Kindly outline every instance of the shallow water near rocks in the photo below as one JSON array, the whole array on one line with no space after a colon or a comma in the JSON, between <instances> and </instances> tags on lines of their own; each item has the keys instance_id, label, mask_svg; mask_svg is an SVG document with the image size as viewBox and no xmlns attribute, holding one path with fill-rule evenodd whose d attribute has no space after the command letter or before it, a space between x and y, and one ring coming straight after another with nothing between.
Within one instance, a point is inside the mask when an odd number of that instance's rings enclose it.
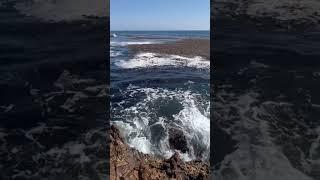
<instances>
[{"instance_id":1,"label":"shallow water near rocks","mask_svg":"<svg viewBox=\"0 0 320 180\"><path fill-rule=\"evenodd\" d=\"M183 159L187 161L197 159L208 160L209 156L210 129L209 110L209 101L210 93L209 91L210 61L199 56L191 57L186 57L174 54L163 54L147 52L142 52L135 54L131 52L127 45L138 44L161 44L188 38L209 38L209 31L181 31L159 32L145 32L112 32L110 45L111 67L111 109L112 123L118 126L127 143L132 147L144 153L167 158L173 155L175 151L179 152ZM171 147L169 143L169 129L176 128L182 131L187 141L189 151L184 153Z\"/></svg>"}]
</instances>

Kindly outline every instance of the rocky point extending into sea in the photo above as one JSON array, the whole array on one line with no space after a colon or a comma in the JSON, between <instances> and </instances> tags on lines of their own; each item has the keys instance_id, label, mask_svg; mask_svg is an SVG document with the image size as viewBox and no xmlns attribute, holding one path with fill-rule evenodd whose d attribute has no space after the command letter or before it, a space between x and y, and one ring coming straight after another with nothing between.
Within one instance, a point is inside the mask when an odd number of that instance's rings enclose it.
<instances>
[{"instance_id":1,"label":"rocky point extending into sea","mask_svg":"<svg viewBox=\"0 0 320 180\"><path fill-rule=\"evenodd\" d=\"M157 44L136 44L127 46L135 53L142 52L148 52L162 54L179 55L189 57L199 56L205 59L209 60L210 58L210 40L208 39L182 39L182 40L170 42L169 43Z\"/></svg>"},{"instance_id":2,"label":"rocky point extending into sea","mask_svg":"<svg viewBox=\"0 0 320 180\"><path fill-rule=\"evenodd\" d=\"M130 147L126 144L121 136L119 131L116 126L112 125L109 131L110 139L110 180L122 179L139 180L137 179L146 180L171 179L176 179L180 180L187 179L209 179L209 167L208 163L197 161L186 162L182 161L176 152L171 158L167 159L153 157L152 155L144 154Z\"/></svg>"}]
</instances>

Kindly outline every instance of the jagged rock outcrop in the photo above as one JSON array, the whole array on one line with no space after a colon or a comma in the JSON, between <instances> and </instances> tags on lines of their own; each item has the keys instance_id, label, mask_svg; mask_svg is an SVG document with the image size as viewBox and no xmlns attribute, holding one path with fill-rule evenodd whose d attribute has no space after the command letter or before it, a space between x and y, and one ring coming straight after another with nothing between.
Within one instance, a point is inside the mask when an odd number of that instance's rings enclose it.
<instances>
[{"instance_id":1,"label":"jagged rock outcrop","mask_svg":"<svg viewBox=\"0 0 320 180\"><path fill-rule=\"evenodd\" d=\"M196 161L187 162L183 162L180 158L178 153L175 153L171 158L167 159L162 159L150 156L152 155L143 154L134 149L130 148L123 140L118 129L113 125L112 125L109 131L110 139L110 180L119 180L123 179L136 180L147 180L170 179L175 179L179 180L190 179L209 179L209 166L207 163Z\"/></svg>"},{"instance_id":2,"label":"jagged rock outcrop","mask_svg":"<svg viewBox=\"0 0 320 180\"><path fill-rule=\"evenodd\" d=\"M175 149L179 150L184 153L188 151L190 151L189 150L188 146L187 141L183 133L183 131L175 128L171 128L170 130L169 128L169 143L172 148Z\"/></svg>"},{"instance_id":3,"label":"jagged rock outcrop","mask_svg":"<svg viewBox=\"0 0 320 180\"><path fill-rule=\"evenodd\" d=\"M182 56L187 57L192 57L199 56L205 59L209 60L210 58L210 41L207 39L183 39L185 40L181 40L173 42L160 44L138 44L130 45L128 46L130 50L131 50L135 53L142 52L149 52L161 54L173 54Z\"/></svg>"}]
</instances>

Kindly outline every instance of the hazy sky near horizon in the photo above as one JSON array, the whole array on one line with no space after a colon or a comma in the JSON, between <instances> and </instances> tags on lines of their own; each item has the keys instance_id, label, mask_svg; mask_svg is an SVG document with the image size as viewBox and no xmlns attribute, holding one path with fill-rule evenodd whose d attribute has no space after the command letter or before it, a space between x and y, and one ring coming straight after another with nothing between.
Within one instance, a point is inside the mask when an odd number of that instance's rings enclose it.
<instances>
[{"instance_id":1,"label":"hazy sky near horizon","mask_svg":"<svg viewBox=\"0 0 320 180\"><path fill-rule=\"evenodd\" d=\"M210 0L110 0L110 22L111 30L115 31L116 30L210 30Z\"/></svg>"}]
</instances>

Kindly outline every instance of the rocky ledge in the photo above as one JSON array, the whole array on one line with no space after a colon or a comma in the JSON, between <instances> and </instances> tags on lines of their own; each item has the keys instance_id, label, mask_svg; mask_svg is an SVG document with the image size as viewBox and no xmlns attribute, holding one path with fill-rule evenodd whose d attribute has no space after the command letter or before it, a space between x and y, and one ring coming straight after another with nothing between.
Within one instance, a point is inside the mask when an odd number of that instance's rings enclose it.
<instances>
[{"instance_id":1,"label":"rocky ledge","mask_svg":"<svg viewBox=\"0 0 320 180\"><path fill-rule=\"evenodd\" d=\"M129 147L123 140L118 129L113 125L112 125L109 131L110 139L110 180L119 180L123 179L134 180L144 180L175 179L179 180L190 179L209 179L209 165L206 163L198 161L185 162L181 160L178 153L175 153L171 158L167 159L162 159L138 152L138 151Z\"/></svg>"},{"instance_id":2,"label":"rocky ledge","mask_svg":"<svg viewBox=\"0 0 320 180\"><path fill-rule=\"evenodd\" d=\"M210 40L208 39L185 39L181 40L168 43L158 44L138 44L130 45L128 46L130 50L131 50L135 53L144 52L149 52L163 54L171 54L189 57L200 56L208 60L210 59Z\"/></svg>"}]
</instances>

